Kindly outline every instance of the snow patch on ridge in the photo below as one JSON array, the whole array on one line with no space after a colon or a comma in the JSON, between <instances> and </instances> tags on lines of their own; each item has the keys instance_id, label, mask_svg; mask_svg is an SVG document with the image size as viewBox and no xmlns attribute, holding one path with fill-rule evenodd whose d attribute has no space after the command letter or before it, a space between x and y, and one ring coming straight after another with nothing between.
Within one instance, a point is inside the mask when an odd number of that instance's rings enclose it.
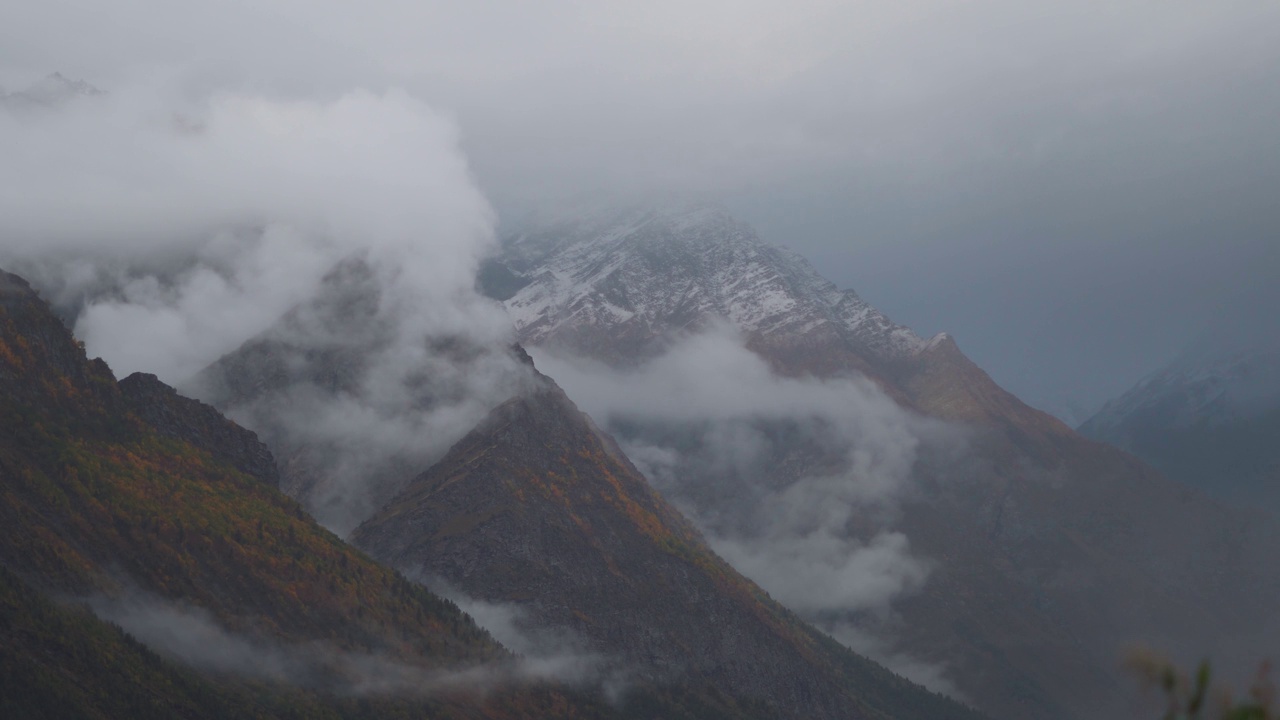
<instances>
[{"instance_id":1,"label":"snow patch on ridge","mask_svg":"<svg viewBox=\"0 0 1280 720\"><path fill-rule=\"evenodd\" d=\"M503 260L512 271L534 279L504 303L523 341L536 345L562 332L588 325L619 326L640 323L646 328L684 327L699 318L726 320L746 334L797 336L829 331L847 337L871 356L889 360L913 355L929 347L929 342L894 322L850 291L842 291L819 275L801 255L768 245L751 228L718 209L704 207L675 211L633 210L611 216L600 214L530 232L508 241Z\"/></svg>"}]
</instances>

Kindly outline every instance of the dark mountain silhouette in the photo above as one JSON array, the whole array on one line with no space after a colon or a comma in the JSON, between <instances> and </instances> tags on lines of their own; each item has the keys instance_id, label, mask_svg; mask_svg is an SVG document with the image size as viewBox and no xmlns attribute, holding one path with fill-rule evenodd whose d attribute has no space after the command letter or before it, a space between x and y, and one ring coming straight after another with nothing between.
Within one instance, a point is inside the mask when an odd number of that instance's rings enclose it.
<instances>
[{"instance_id":1,"label":"dark mountain silhouette","mask_svg":"<svg viewBox=\"0 0 1280 720\"><path fill-rule=\"evenodd\" d=\"M30 287L16 276L0 272L0 618L0 661L4 717L392 717L413 716L495 718L541 716L614 717L617 711L560 685L521 674L519 663L455 606L365 556L322 528L275 488L270 456L253 435L143 375L118 384L103 361L86 359L83 349ZM157 640L162 658L76 603L88 602L99 612ZM197 673L172 655L205 669Z\"/></svg>"}]
</instances>

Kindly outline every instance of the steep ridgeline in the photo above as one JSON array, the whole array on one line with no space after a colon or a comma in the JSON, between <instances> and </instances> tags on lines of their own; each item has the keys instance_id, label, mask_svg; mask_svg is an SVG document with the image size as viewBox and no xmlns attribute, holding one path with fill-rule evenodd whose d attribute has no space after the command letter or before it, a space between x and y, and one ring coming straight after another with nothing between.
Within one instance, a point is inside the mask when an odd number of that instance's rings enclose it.
<instances>
[{"instance_id":1,"label":"steep ridgeline","mask_svg":"<svg viewBox=\"0 0 1280 720\"><path fill-rule=\"evenodd\" d=\"M494 406L513 395L528 379L527 367L512 355L508 340L488 344L460 334L409 341L405 318L390 311L379 280L367 264L355 259L341 264L324 279L322 290L315 298L296 307L272 327L204 370L182 390L214 405L236 421L255 430L273 452L280 466L280 487L331 530L343 536L385 504L411 478L439 457Z\"/></svg>"},{"instance_id":2,"label":"steep ridgeline","mask_svg":"<svg viewBox=\"0 0 1280 720\"><path fill-rule=\"evenodd\" d=\"M903 494L888 522L909 538L911 552L932 567L921 590L895 600L893 631L880 638L884 657L906 656L944 669L962 694L995 716L1033 718L1127 717L1132 687L1118 663L1126 645L1143 642L1175 654L1212 656L1222 665L1255 663L1280 644L1280 626L1269 600L1280 590L1280 543L1275 525L1243 517L1189 491L1118 450L1090 441L1001 389L944 334L927 341L891 321L849 291L838 291L801 258L763 243L750 228L714 209L675 212L641 210L610 214L550 226L514 237L481 276L481 287L504 301L524 344L590 358L624 371L664 353L679 337L726 322L782 377L868 377L903 409L960 427L967 440L960 455L932 457L922 450L912 475L913 490ZM769 516L770 507L750 505L751 497L776 497L820 469L792 428L766 428L772 449L749 464L682 462L660 487L694 517L744 525ZM667 456L692 457L705 437L685 426L629 422L608 426L624 444L660 445ZM866 537L873 523L860 512L849 512L848 536ZM757 495L761 477L771 485Z\"/></svg>"},{"instance_id":3,"label":"steep ridgeline","mask_svg":"<svg viewBox=\"0 0 1280 720\"><path fill-rule=\"evenodd\" d=\"M352 541L384 561L426 577L442 579L471 596L491 602L512 603L527 612L538 626L566 630L626 675L660 685L677 684L763 704L770 715L794 718L962 718L974 713L902 679L831 641L794 617L714 554L688 522L649 487L611 438L596 428L550 379L540 378L539 389L503 404L383 510L356 530Z\"/></svg>"},{"instance_id":4,"label":"steep ridgeline","mask_svg":"<svg viewBox=\"0 0 1280 720\"><path fill-rule=\"evenodd\" d=\"M841 291L812 272L801 256L760 243L751 229L716 211L699 210L677 216L657 218L646 212L599 216L519 237L509 245L499 264L489 266L481 279L489 293L503 299L524 343L531 345L556 345L584 355L621 363L655 356L672 337L672 329L694 329L711 318L725 318L778 356L808 358L808 347L830 349L843 345L874 349L870 358L851 353L820 359L830 369L851 365L868 374L875 373L871 361L912 355L927 344L908 330L895 325L851 291ZM793 347L775 346L773 340L783 337L796 339Z\"/></svg>"},{"instance_id":5,"label":"steep ridgeline","mask_svg":"<svg viewBox=\"0 0 1280 720\"><path fill-rule=\"evenodd\" d=\"M996 424L1012 423L1046 434L1068 434L1070 429L1003 392L963 355L945 332L927 340L898 325L851 290L841 290L818 274L801 255L763 242L751 227L715 208L698 208L674 212L644 209L600 214L527 232L506 242L503 254L482 273L481 288L504 302L524 345L557 349L623 366L659 355L675 339L714 322L727 322L746 336L748 345L787 375L832 376L856 372L876 380L887 393L904 403L940 418Z\"/></svg>"},{"instance_id":6,"label":"steep ridgeline","mask_svg":"<svg viewBox=\"0 0 1280 720\"><path fill-rule=\"evenodd\" d=\"M1257 338L1249 346L1222 352L1226 345L1186 351L1177 361L1146 378L1080 426L1080 433L1131 452L1172 477L1233 505L1263 509L1280 515L1280 346L1280 338Z\"/></svg>"},{"instance_id":7,"label":"steep ridgeline","mask_svg":"<svg viewBox=\"0 0 1280 720\"><path fill-rule=\"evenodd\" d=\"M357 505L356 515L367 516L392 494L395 482L413 471L393 457L365 467L361 484L369 494L355 499L334 490L346 485L333 475L342 468L342 432L323 438L308 435L320 413L315 408L335 396L356 396L359 383L377 349L389 344L393 330L379 318L380 292L371 270L363 263L349 263L336 268L326 279L321 297L288 313L276 326L210 366L182 388L184 392L203 399L247 427L253 428L274 453L280 470L279 487L328 527L342 534L355 524L344 517Z\"/></svg>"},{"instance_id":8,"label":"steep ridgeline","mask_svg":"<svg viewBox=\"0 0 1280 720\"><path fill-rule=\"evenodd\" d=\"M610 684L622 684L625 708L656 707L654 717L725 718L784 717L971 718L972 712L899 678L819 635L775 604L710 552L682 517L655 494L611 441L601 436L552 383L537 373L522 349L469 347L462 340L427 342L465 371L497 351L517 364L491 383L514 390L488 408L436 457L416 455L417 469L398 478L416 456L360 457L373 474L381 507L351 537L378 559L486 602L512 604L535 637L569 635L565 642ZM209 368L199 379L203 395L258 430L284 462L284 487L310 504L323 484L307 474L349 462L352 444L334 443L298 430L296 405L318 397L347 398L365 392L367 371L378 351L375 292L357 267L348 267L330 277L328 294ZM402 421L442 405L434 393L450 386L425 378L405 391L414 397ZM439 440L424 435L422 446Z\"/></svg>"},{"instance_id":9,"label":"steep ridgeline","mask_svg":"<svg viewBox=\"0 0 1280 720\"><path fill-rule=\"evenodd\" d=\"M520 717L554 715L609 717L614 713L566 690L520 678L518 663L454 605L407 581L325 531L275 488L270 453L249 433L144 375L117 383L103 361L93 361L23 279L0 273L0 669L0 715L7 717ZM156 647L162 658L80 607L56 604L50 598L81 601Z\"/></svg>"},{"instance_id":10,"label":"steep ridgeline","mask_svg":"<svg viewBox=\"0 0 1280 720\"><path fill-rule=\"evenodd\" d=\"M174 389L166 385L152 374L136 373L119 382L119 387L131 411L162 436L187 443L212 455L216 461L224 463L245 474L259 479L271 486L278 487L280 483L279 474L270 451L253 432L246 430L223 416L213 407L182 396Z\"/></svg>"}]
</instances>

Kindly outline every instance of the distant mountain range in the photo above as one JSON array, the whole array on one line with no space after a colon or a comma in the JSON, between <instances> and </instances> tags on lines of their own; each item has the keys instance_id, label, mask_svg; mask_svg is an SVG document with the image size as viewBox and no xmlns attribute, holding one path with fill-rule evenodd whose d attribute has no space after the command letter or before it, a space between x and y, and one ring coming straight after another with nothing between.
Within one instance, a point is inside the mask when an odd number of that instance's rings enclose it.
<instances>
[{"instance_id":1,"label":"distant mountain range","mask_svg":"<svg viewBox=\"0 0 1280 720\"><path fill-rule=\"evenodd\" d=\"M1178 359L1143 380L1082 424L1079 432L1130 451L1170 476L1231 504L1280 514L1280 344L1280 337L1259 335L1238 342L1210 337L1185 351Z\"/></svg>"}]
</instances>

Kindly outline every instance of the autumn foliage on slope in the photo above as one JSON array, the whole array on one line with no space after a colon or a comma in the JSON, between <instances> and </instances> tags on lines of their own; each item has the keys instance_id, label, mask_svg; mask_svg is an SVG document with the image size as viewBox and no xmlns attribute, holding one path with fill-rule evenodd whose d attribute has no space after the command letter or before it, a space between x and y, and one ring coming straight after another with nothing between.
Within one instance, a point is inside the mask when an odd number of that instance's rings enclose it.
<instances>
[{"instance_id":1,"label":"autumn foliage on slope","mask_svg":"<svg viewBox=\"0 0 1280 720\"><path fill-rule=\"evenodd\" d=\"M422 675L511 664L510 656L456 607L368 558L316 524L296 504L260 478L242 473L207 450L161 434L131 411L108 367L99 360L92 361L52 312L20 278L0 272L0 566L6 569L6 586L74 598L148 598L200 608L228 631L285 648L321 648L328 653L375 657ZM401 711L436 716L501 717L541 716L590 717L613 714L544 684L506 685L491 693L463 684L403 700L347 697L336 705L305 694L298 703L333 709L344 716L395 716ZM277 687L264 695L239 690L229 702L250 716L262 712L293 690ZM50 671L67 687L94 685L84 673L108 672L103 664L80 664ZM128 654L116 638L86 645L81 638L62 638L79 653ZM30 625L32 603L11 604L7 628ZM16 644L6 642L2 662L28 667ZM63 618L60 628L86 627L85 621ZM144 684L159 676L142 673L132 680ZM223 678L219 681L243 688L253 683Z\"/></svg>"}]
</instances>

